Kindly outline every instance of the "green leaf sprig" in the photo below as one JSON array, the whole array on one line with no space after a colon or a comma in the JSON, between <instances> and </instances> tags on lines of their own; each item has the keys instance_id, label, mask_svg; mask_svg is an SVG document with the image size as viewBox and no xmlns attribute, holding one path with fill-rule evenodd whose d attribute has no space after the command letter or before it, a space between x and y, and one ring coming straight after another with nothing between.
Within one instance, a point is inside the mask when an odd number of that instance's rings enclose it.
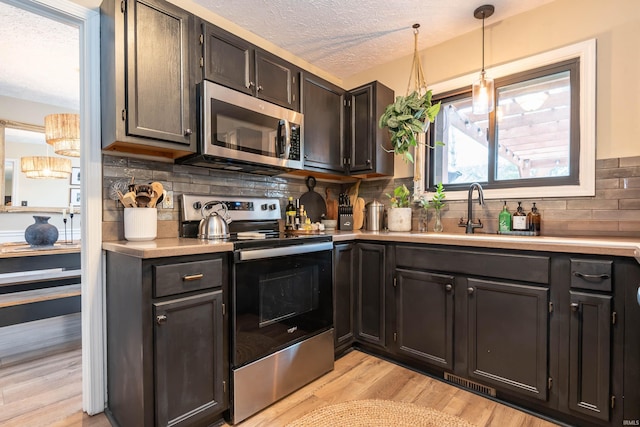
<instances>
[{"instance_id":1,"label":"green leaf sprig","mask_svg":"<svg viewBox=\"0 0 640 427\"><path fill-rule=\"evenodd\" d=\"M432 208L438 211L442 209L445 205L445 201L446 197L445 190L441 182L436 185L436 190L433 196L431 201L423 199L420 202L423 208L426 209Z\"/></svg>"}]
</instances>

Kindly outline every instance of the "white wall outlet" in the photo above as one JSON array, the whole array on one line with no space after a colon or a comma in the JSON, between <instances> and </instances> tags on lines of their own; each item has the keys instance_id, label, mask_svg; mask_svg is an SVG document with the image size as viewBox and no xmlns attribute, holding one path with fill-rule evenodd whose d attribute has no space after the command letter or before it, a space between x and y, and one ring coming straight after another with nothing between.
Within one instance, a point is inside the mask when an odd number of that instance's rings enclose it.
<instances>
[{"instance_id":1,"label":"white wall outlet","mask_svg":"<svg viewBox=\"0 0 640 427\"><path fill-rule=\"evenodd\" d=\"M173 191L166 191L166 192L163 199L162 206L165 209L173 209L174 204Z\"/></svg>"}]
</instances>

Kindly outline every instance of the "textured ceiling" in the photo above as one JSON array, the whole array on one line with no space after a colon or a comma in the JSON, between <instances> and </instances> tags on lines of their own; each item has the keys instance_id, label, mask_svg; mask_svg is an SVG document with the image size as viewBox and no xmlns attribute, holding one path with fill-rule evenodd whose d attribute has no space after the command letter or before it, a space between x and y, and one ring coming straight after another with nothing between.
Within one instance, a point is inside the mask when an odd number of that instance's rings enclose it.
<instances>
[{"instance_id":1,"label":"textured ceiling","mask_svg":"<svg viewBox=\"0 0 640 427\"><path fill-rule=\"evenodd\" d=\"M409 55L413 52L413 35L411 27L414 23L420 23L419 50L424 49L481 27L481 22L472 16L474 9L483 4L482 0L332 0L193 0L206 8L341 79L378 65ZM496 13L485 21L486 25L543 5L554 0L492 0Z\"/></svg>"},{"instance_id":2,"label":"textured ceiling","mask_svg":"<svg viewBox=\"0 0 640 427\"><path fill-rule=\"evenodd\" d=\"M474 11L483 1L454 0L293 0L191 0L251 32L341 79L367 69L411 54L413 50L412 24L420 23L419 49L424 49L478 28L482 24L472 16ZM6 4L0 1L0 95L46 103L77 110L79 101L79 52L78 29ZM487 20L488 24L545 4L554 0L493 0L496 10L495 14ZM100 0L72 0L89 7L96 7Z\"/></svg>"},{"instance_id":3,"label":"textured ceiling","mask_svg":"<svg viewBox=\"0 0 640 427\"><path fill-rule=\"evenodd\" d=\"M59 106L77 111L79 102L79 28L72 27L10 5L0 2L0 56L2 63L0 67L0 95Z\"/></svg>"}]
</instances>

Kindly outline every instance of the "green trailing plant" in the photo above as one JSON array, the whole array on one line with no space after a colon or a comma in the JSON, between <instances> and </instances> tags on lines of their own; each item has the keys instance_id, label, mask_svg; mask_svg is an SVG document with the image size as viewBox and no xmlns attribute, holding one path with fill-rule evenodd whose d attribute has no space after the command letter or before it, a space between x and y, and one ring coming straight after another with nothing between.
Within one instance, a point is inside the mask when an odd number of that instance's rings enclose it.
<instances>
[{"instance_id":1,"label":"green trailing plant","mask_svg":"<svg viewBox=\"0 0 640 427\"><path fill-rule=\"evenodd\" d=\"M433 93L429 90L422 95L415 91L406 96L398 96L393 104L388 105L379 120L379 128L388 128L391 136L391 149L384 149L388 152L392 152L396 155L402 155L405 161L413 162L413 157L409 151L411 147L417 147L417 134L425 132L429 123L433 122L440 110L440 103L432 104L431 99Z\"/></svg>"},{"instance_id":2,"label":"green trailing plant","mask_svg":"<svg viewBox=\"0 0 640 427\"><path fill-rule=\"evenodd\" d=\"M386 193L386 194L390 199L392 209L393 208L404 208L410 206L410 192L404 183L403 185L396 187L394 191L393 195Z\"/></svg>"},{"instance_id":3,"label":"green trailing plant","mask_svg":"<svg viewBox=\"0 0 640 427\"><path fill-rule=\"evenodd\" d=\"M431 200L422 199L420 202L423 208L426 209L432 208L438 211L442 209L445 205L445 201L446 197L445 190L442 183L438 183L436 186L436 190Z\"/></svg>"}]
</instances>

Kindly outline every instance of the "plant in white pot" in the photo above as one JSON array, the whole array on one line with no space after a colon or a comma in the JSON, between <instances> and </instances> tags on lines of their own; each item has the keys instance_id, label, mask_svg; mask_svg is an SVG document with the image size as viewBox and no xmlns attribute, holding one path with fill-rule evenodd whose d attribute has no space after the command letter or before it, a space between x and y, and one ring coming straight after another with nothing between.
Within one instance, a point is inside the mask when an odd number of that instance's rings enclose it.
<instances>
[{"instance_id":1,"label":"plant in white pot","mask_svg":"<svg viewBox=\"0 0 640 427\"><path fill-rule=\"evenodd\" d=\"M410 206L410 192L404 184L395 188L393 195L387 193L386 195L390 198L391 206L388 212L388 229L391 231L411 231L411 218L412 210Z\"/></svg>"}]
</instances>

